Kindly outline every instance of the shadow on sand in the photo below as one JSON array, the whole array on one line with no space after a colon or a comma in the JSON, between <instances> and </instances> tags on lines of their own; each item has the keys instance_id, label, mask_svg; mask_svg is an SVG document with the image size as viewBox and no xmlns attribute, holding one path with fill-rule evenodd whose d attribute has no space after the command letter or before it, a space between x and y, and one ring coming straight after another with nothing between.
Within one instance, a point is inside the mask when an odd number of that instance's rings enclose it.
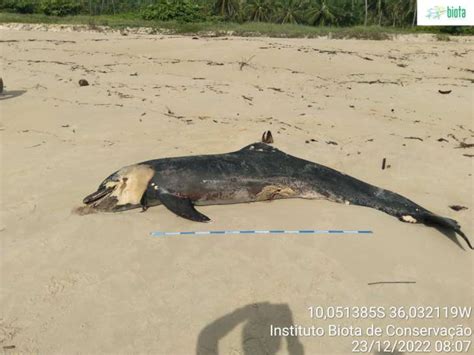
<instances>
[{"instance_id":1,"label":"shadow on sand","mask_svg":"<svg viewBox=\"0 0 474 355\"><path fill-rule=\"evenodd\" d=\"M11 91L2 91L4 92L0 94L0 100L5 100L17 97L18 96L20 96L26 92L26 90L13 90Z\"/></svg>"},{"instance_id":2,"label":"shadow on sand","mask_svg":"<svg viewBox=\"0 0 474 355\"><path fill-rule=\"evenodd\" d=\"M432 226L436 229L441 233L444 235L461 249L464 251L468 251L461 243L458 238L461 238L462 240L461 236L457 236L455 232L446 228L441 227L437 226Z\"/></svg>"},{"instance_id":3,"label":"shadow on sand","mask_svg":"<svg viewBox=\"0 0 474 355\"><path fill-rule=\"evenodd\" d=\"M243 323L243 328L241 336L241 343L243 354L248 355L261 355L260 354L273 355L279 351L282 345L282 336L270 336L270 326L277 327L289 327L293 325L293 318L291 310L287 304L273 304L265 302L263 303L251 304L238 309L217 319L203 328L199 335L196 348L196 355L214 355L219 354L219 342L237 326ZM286 336L286 343L287 353L291 355L304 355L304 350L297 336Z\"/></svg>"}]
</instances>

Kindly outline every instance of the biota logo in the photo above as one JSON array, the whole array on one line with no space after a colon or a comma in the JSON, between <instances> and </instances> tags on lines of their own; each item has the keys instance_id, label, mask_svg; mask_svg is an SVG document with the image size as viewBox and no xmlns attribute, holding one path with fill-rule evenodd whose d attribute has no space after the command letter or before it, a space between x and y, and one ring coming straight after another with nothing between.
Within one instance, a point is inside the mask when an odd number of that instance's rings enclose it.
<instances>
[{"instance_id":1,"label":"biota logo","mask_svg":"<svg viewBox=\"0 0 474 355\"><path fill-rule=\"evenodd\" d=\"M447 17L450 18L466 18L466 9L460 6L456 8L454 7L449 7L448 5L447 10Z\"/></svg>"},{"instance_id":2,"label":"biota logo","mask_svg":"<svg viewBox=\"0 0 474 355\"><path fill-rule=\"evenodd\" d=\"M428 9L426 17L430 19L440 19L446 12L446 8L442 6L436 6Z\"/></svg>"},{"instance_id":3,"label":"biota logo","mask_svg":"<svg viewBox=\"0 0 474 355\"><path fill-rule=\"evenodd\" d=\"M417 0L417 25L422 26L474 26L474 0Z\"/></svg>"},{"instance_id":4,"label":"biota logo","mask_svg":"<svg viewBox=\"0 0 474 355\"><path fill-rule=\"evenodd\" d=\"M428 9L426 17L430 19L441 19L443 15L445 15L446 13L447 18L466 18L466 9L461 6L456 7L452 6L435 6Z\"/></svg>"}]
</instances>

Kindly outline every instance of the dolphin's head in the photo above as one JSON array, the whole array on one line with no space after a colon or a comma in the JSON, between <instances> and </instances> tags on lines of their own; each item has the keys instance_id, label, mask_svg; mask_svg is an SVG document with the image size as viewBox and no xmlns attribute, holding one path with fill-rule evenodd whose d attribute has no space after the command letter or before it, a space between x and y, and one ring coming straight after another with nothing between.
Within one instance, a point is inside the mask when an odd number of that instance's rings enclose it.
<instances>
[{"instance_id":1,"label":"dolphin's head","mask_svg":"<svg viewBox=\"0 0 474 355\"><path fill-rule=\"evenodd\" d=\"M86 196L83 201L87 206L80 212L87 213L92 213L97 211L114 212L140 207L142 197L147 188L150 181L154 175L154 171L150 166L142 164L138 164L123 168L109 176L101 183L96 191Z\"/></svg>"}]
</instances>

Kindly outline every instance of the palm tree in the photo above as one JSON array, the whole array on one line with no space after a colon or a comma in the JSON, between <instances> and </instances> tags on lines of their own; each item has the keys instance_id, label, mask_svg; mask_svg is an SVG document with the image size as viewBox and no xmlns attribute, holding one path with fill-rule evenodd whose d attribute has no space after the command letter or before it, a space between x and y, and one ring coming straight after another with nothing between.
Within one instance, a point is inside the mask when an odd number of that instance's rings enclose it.
<instances>
[{"instance_id":1,"label":"palm tree","mask_svg":"<svg viewBox=\"0 0 474 355\"><path fill-rule=\"evenodd\" d=\"M319 0L311 3L310 7L307 12L307 18L308 24L313 25L319 25L323 26L328 25L333 25L337 24L338 20L332 7L329 6L327 0Z\"/></svg>"},{"instance_id":2,"label":"palm tree","mask_svg":"<svg viewBox=\"0 0 474 355\"><path fill-rule=\"evenodd\" d=\"M215 9L218 15L222 16L223 17L231 18L237 14L239 10L240 6L240 1L238 0L216 0L215 3Z\"/></svg>"},{"instance_id":3,"label":"palm tree","mask_svg":"<svg viewBox=\"0 0 474 355\"><path fill-rule=\"evenodd\" d=\"M265 21L269 21L272 16L273 8L270 0L248 0L246 3L245 9L247 13L248 20L253 21L261 22Z\"/></svg>"},{"instance_id":4,"label":"palm tree","mask_svg":"<svg viewBox=\"0 0 474 355\"><path fill-rule=\"evenodd\" d=\"M411 26L414 27L416 22L417 14L417 1L415 0L410 0L410 11L412 11L413 15L412 19L412 23Z\"/></svg>"},{"instance_id":5,"label":"palm tree","mask_svg":"<svg viewBox=\"0 0 474 355\"><path fill-rule=\"evenodd\" d=\"M382 17L382 0L378 0L378 23L379 27L381 25Z\"/></svg>"},{"instance_id":6,"label":"palm tree","mask_svg":"<svg viewBox=\"0 0 474 355\"><path fill-rule=\"evenodd\" d=\"M364 26L367 26L368 16L368 0L365 0L365 13Z\"/></svg>"},{"instance_id":7,"label":"palm tree","mask_svg":"<svg viewBox=\"0 0 474 355\"><path fill-rule=\"evenodd\" d=\"M402 26L408 23L412 17L412 14L415 10L416 6L413 1L399 0L392 0L387 3L387 9L388 15L393 27L397 25Z\"/></svg>"},{"instance_id":8,"label":"palm tree","mask_svg":"<svg viewBox=\"0 0 474 355\"><path fill-rule=\"evenodd\" d=\"M303 0L282 0L278 3L277 12L277 21L282 24L287 23L292 23L296 24L300 22L303 16L303 12L307 6L307 2Z\"/></svg>"}]
</instances>

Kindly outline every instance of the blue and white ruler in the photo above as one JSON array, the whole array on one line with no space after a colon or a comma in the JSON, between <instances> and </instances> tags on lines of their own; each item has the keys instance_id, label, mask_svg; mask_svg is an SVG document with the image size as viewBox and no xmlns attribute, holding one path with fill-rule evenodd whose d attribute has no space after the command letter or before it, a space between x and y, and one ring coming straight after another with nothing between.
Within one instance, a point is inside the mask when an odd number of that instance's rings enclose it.
<instances>
[{"instance_id":1,"label":"blue and white ruler","mask_svg":"<svg viewBox=\"0 0 474 355\"><path fill-rule=\"evenodd\" d=\"M279 234L328 234L335 235L333 234L346 235L370 234L374 233L370 230L216 230L212 231L180 231L174 232L156 231L151 233L151 236L156 237L169 236L192 235L196 235L200 236L205 235L245 235L266 234L270 234L274 235Z\"/></svg>"}]
</instances>

